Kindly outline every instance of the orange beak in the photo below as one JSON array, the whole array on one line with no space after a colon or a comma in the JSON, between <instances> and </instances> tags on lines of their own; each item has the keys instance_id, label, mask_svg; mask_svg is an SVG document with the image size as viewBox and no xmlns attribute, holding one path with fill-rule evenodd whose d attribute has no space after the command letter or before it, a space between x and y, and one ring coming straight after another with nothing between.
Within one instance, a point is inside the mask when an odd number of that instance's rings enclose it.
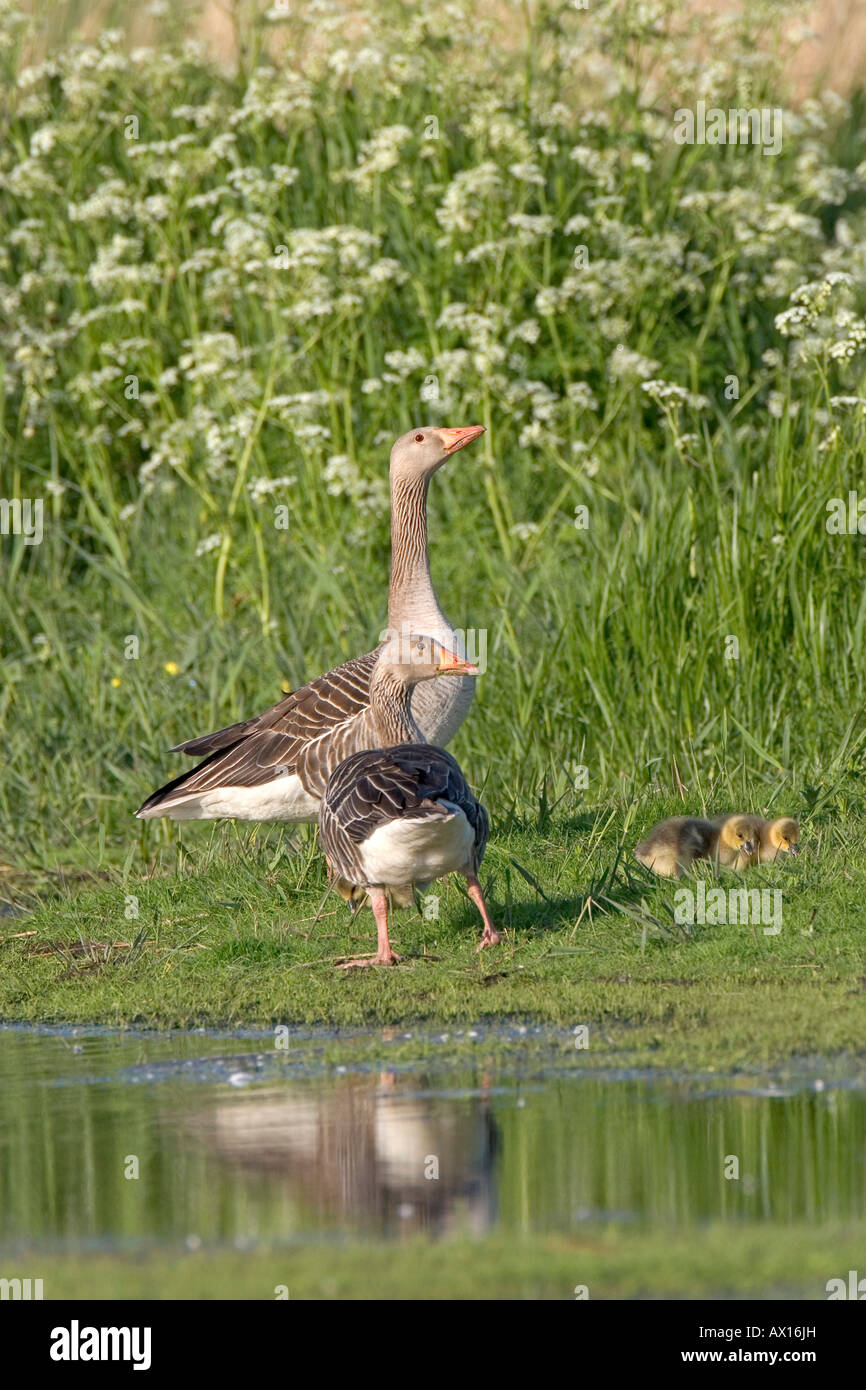
<instances>
[{"instance_id":1,"label":"orange beak","mask_svg":"<svg viewBox=\"0 0 866 1390\"><path fill-rule=\"evenodd\" d=\"M460 658L454 653L443 648L441 661L437 669L437 675L446 674L476 675L480 672L478 667Z\"/></svg>"},{"instance_id":2,"label":"orange beak","mask_svg":"<svg viewBox=\"0 0 866 1390\"><path fill-rule=\"evenodd\" d=\"M458 451L473 441L485 432L485 427L476 425L462 428L440 428L434 431L441 441L446 455L450 455Z\"/></svg>"}]
</instances>

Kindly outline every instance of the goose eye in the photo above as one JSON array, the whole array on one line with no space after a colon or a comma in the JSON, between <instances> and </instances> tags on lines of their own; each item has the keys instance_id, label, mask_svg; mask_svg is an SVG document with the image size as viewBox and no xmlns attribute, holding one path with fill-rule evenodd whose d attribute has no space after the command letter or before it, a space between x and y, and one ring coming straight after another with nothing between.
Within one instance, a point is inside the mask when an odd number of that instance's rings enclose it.
<instances>
[{"instance_id":1,"label":"goose eye","mask_svg":"<svg viewBox=\"0 0 866 1390\"><path fill-rule=\"evenodd\" d=\"M421 433L419 433L414 436L414 442L419 443L425 442L424 441L425 436Z\"/></svg>"}]
</instances>

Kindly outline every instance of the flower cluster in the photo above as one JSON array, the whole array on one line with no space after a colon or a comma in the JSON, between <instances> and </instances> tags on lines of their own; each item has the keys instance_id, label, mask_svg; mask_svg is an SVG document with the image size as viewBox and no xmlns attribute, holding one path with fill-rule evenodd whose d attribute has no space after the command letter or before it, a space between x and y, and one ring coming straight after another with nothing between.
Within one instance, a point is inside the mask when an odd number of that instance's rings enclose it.
<instances>
[{"instance_id":1,"label":"flower cluster","mask_svg":"<svg viewBox=\"0 0 866 1390\"><path fill-rule=\"evenodd\" d=\"M861 399L866 166L844 170L830 157L828 137L848 111L832 93L785 112L783 152L771 161L758 151L696 147L683 167L671 135L673 110L689 102L749 105L748 87L779 85L786 55L755 46L768 7L759 0L744 21L742 49L723 16L672 23L674 0L621 4L600 0L585 11L556 0L527 100L525 73L504 48L482 42L494 22L463 0L435 0L397 26L384 5L349 16L334 0L318 0L290 16L303 65L279 44L284 7L274 6L266 32L274 38L251 70L225 75L194 44L131 50L111 31L14 71L9 137L0 151L0 323L7 348L6 417L20 419L19 464L38 471L53 439L64 438L71 478L96 454L118 475L128 516L155 494L189 488L207 498L209 512L232 494L238 467L253 503L296 485L352 501L365 534L381 534L387 502L379 443L416 421L495 417L499 445L547 480L546 461L574 471L584 433L593 432L593 470L616 455L608 422L626 416L651 450L681 447L686 416L701 415L701 432L687 437L695 452L720 421L729 376L757 387L737 410L737 440L748 443L769 414L797 413L798 399L829 380L835 399ZM0 15L1 52L11 53L23 20L6 6ZM646 83L633 82L636 44L645 55ZM511 521L514 538L531 537L530 521ZM450 57L423 76L444 44ZM716 35L712 63L700 39Z\"/></svg>"}]
</instances>

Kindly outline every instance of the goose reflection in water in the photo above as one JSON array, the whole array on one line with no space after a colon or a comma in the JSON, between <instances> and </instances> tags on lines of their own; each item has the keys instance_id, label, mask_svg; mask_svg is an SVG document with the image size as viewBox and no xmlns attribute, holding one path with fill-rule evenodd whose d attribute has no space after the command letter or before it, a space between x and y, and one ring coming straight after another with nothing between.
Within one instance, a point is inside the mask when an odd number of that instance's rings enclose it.
<instances>
[{"instance_id":1,"label":"goose reflection in water","mask_svg":"<svg viewBox=\"0 0 866 1390\"><path fill-rule=\"evenodd\" d=\"M302 1087L242 1093L192 1118L197 1137L223 1162L233 1165L251 1178L259 1177L282 1186L301 1207L316 1213L316 1224L372 1229L383 1236L464 1232L483 1233L496 1218L494 1167L500 1142L486 1088L457 1104L424 1092L424 1082L385 1071L375 1075L341 1077L329 1090Z\"/></svg>"}]
</instances>

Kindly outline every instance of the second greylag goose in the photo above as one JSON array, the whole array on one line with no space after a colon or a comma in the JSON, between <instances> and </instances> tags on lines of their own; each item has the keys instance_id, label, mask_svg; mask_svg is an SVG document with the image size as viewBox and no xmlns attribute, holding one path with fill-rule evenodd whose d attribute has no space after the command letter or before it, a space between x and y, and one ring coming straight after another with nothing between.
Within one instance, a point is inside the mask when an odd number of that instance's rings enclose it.
<instances>
[{"instance_id":1,"label":"second greylag goose","mask_svg":"<svg viewBox=\"0 0 866 1390\"><path fill-rule=\"evenodd\" d=\"M172 749L206 760L152 793L135 814L142 818L203 819L229 818L299 822L315 820L329 770L354 750L371 746L370 681L379 648L345 663L290 694L262 714L207 735L187 741ZM401 632L417 631L464 655L462 645L439 607L430 577L427 537L426 497L430 478L451 456L484 433L484 427L414 429L396 441L390 458L392 557L389 596L389 630ZM441 744L451 739L468 711L474 692L474 676L464 675L436 684L433 692L416 692L413 712L424 737Z\"/></svg>"},{"instance_id":2,"label":"second greylag goose","mask_svg":"<svg viewBox=\"0 0 866 1390\"><path fill-rule=\"evenodd\" d=\"M367 896L377 924L378 946L375 955L347 961L343 966L392 965L399 959L391 948L388 931L388 901L403 905L411 903L415 889L454 872L462 873L485 926L478 948L499 943L477 876L489 833L488 814L471 791L455 759L443 749L423 743L412 713L411 691L419 682L446 675L450 678L477 670L429 638L413 636L389 643L380 652L371 683L371 704L383 746L354 754L339 765L328 780L319 815L320 835L335 889L354 907Z\"/></svg>"}]
</instances>

